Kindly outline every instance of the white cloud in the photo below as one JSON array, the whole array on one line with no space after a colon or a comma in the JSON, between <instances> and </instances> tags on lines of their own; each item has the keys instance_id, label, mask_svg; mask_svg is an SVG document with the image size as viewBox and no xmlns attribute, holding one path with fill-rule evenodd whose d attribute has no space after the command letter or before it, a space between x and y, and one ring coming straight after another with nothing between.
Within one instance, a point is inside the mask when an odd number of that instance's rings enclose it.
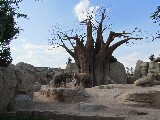
<instances>
[{"instance_id":1,"label":"white cloud","mask_svg":"<svg viewBox=\"0 0 160 120\"><path fill-rule=\"evenodd\" d=\"M142 60L142 56L138 55L140 54L136 52L132 52L134 53L128 54L128 55L117 58L119 62L123 63L125 67L130 67L128 68L132 67L135 68L136 63L138 60Z\"/></svg>"},{"instance_id":2,"label":"white cloud","mask_svg":"<svg viewBox=\"0 0 160 120\"><path fill-rule=\"evenodd\" d=\"M23 47L25 50L34 49L44 49L44 46L42 45L36 45L31 43L27 43L23 45Z\"/></svg>"},{"instance_id":3,"label":"white cloud","mask_svg":"<svg viewBox=\"0 0 160 120\"><path fill-rule=\"evenodd\" d=\"M62 47L51 49L53 50L47 50L52 48L51 46L39 44L34 44L27 41L29 40L24 39L19 41L22 41L17 44L19 45L15 44L15 47L10 47L13 49L11 49L13 60L12 64L17 64L19 62L23 62L31 64L38 67L58 67L65 68L67 60L69 56L69 54L64 50L66 49L60 48Z\"/></svg>"},{"instance_id":4,"label":"white cloud","mask_svg":"<svg viewBox=\"0 0 160 120\"><path fill-rule=\"evenodd\" d=\"M26 39L25 40L24 38L20 40L24 43L26 42Z\"/></svg>"},{"instance_id":5,"label":"white cloud","mask_svg":"<svg viewBox=\"0 0 160 120\"><path fill-rule=\"evenodd\" d=\"M74 6L74 13L76 17L77 17L79 21L83 21L83 20L87 19L87 14L90 13L88 14L93 16L93 20L92 18L93 22L95 22L95 14L96 12L99 8L99 6L90 6L90 1L88 0L80 0L80 2Z\"/></svg>"}]
</instances>

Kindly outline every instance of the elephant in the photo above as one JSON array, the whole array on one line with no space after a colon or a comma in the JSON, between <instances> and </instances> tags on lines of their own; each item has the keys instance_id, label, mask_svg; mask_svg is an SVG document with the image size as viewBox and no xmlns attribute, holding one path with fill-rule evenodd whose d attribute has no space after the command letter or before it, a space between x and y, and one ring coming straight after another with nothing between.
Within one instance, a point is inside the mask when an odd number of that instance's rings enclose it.
<instances>
[{"instance_id":1,"label":"elephant","mask_svg":"<svg viewBox=\"0 0 160 120\"><path fill-rule=\"evenodd\" d=\"M74 73L73 78L74 76L74 80L73 84L74 82L74 87L81 86L85 88L86 88L92 87L92 83L91 79L92 81L91 76L89 73Z\"/></svg>"},{"instance_id":2,"label":"elephant","mask_svg":"<svg viewBox=\"0 0 160 120\"><path fill-rule=\"evenodd\" d=\"M64 83L64 87L66 87L66 78L70 78L71 76L69 73L61 72L57 73L56 73L53 78L50 82L50 86L53 87L57 88L58 87L62 87L63 82Z\"/></svg>"}]
</instances>

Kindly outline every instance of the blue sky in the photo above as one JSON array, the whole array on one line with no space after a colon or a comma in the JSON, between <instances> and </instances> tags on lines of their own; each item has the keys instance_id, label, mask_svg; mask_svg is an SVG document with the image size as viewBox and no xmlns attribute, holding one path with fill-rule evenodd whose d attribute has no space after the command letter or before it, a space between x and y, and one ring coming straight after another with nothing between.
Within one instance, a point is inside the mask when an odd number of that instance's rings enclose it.
<instances>
[{"instance_id":1,"label":"blue sky","mask_svg":"<svg viewBox=\"0 0 160 120\"><path fill-rule=\"evenodd\" d=\"M111 30L117 32L121 32L126 29L130 32L132 30L136 27L138 27L150 33L154 33L159 30L159 26L153 22L150 18L152 11L153 13L159 4L160 6L160 1L158 0L97 0L43 0L43 2L36 2L33 0L25 0L20 3L20 12L25 13L28 15L29 20L20 18L18 21L18 25L25 31L22 31L17 39L11 42L11 49L13 60L13 64L20 62L25 62L31 64L35 66L48 67L58 67L65 68L66 64L69 54L62 48L58 48L51 51L48 50L49 47L47 39L52 37L48 31L48 30L52 30L52 26L54 26L57 22L61 26L68 26L70 29L75 27L73 23L77 20L81 20L86 17L82 13L82 11L88 11L94 8L96 9L107 6L112 6L107 9L107 15L112 19L106 20L104 24L112 23L113 25ZM127 46L124 44L114 51L113 55L117 58L119 62L123 63L127 67L135 67L137 60L149 61L148 56L153 53L157 56L160 54L159 49L160 43L156 42L149 43L142 41L132 41L138 44L134 45ZM107 39L110 30L106 30L104 34L104 39Z\"/></svg>"}]
</instances>

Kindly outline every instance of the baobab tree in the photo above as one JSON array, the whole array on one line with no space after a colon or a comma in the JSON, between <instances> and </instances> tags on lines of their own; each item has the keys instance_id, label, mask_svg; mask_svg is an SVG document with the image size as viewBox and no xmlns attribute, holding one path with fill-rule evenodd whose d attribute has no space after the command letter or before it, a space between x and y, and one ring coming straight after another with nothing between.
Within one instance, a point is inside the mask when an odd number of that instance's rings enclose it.
<instances>
[{"instance_id":1,"label":"baobab tree","mask_svg":"<svg viewBox=\"0 0 160 120\"><path fill-rule=\"evenodd\" d=\"M101 10L101 18L99 22L95 21L97 22L97 26L94 24L92 15L89 15L87 19L81 22L80 23L87 26L87 32L83 35L78 36L78 34L71 36L68 35L67 32L62 32L59 28L57 32L54 27L53 32L53 34L52 32L53 38L49 40L50 44L55 46L55 44L59 47L63 47L74 59L80 73L88 73L92 76L92 80L91 81L93 86L97 85L108 84L109 74L109 65L112 54L115 49L124 43L128 43L128 41L133 40L140 40L143 38L136 37L132 37L132 33L127 33L124 31L120 33L115 33L117 32L110 31L109 36L106 41L103 38L103 33L106 29L108 27L103 27L103 23L106 17L106 11L104 8L102 12ZM113 44L110 44L117 38L121 38L121 40ZM93 36L93 32L96 32L96 39L94 40ZM70 48L66 42L67 40L72 48ZM59 41L59 42L56 41L60 40Z\"/></svg>"}]
</instances>

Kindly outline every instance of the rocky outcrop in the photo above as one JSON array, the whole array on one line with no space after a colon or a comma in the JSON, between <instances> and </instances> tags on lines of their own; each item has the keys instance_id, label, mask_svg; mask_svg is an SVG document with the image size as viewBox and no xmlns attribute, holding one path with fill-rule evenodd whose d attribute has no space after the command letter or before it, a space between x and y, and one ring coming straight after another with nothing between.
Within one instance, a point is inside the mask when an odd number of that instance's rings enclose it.
<instances>
[{"instance_id":1,"label":"rocky outcrop","mask_svg":"<svg viewBox=\"0 0 160 120\"><path fill-rule=\"evenodd\" d=\"M86 89L80 88L52 88L47 85L43 85L41 88L41 94L47 96L45 97L49 97L52 100L56 100L60 102L70 102L68 103L75 102L79 102L84 101L86 97L89 97L89 94L84 90Z\"/></svg>"},{"instance_id":2,"label":"rocky outcrop","mask_svg":"<svg viewBox=\"0 0 160 120\"><path fill-rule=\"evenodd\" d=\"M139 79L134 82L135 85L138 86L150 86L159 85L160 81L160 63L151 61L149 62L144 62L141 64L142 68L141 70L142 78Z\"/></svg>"},{"instance_id":3,"label":"rocky outcrop","mask_svg":"<svg viewBox=\"0 0 160 120\"><path fill-rule=\"evenodd\" d=\"M110 63L110 72L109 70L110 78L117 84L126 84L127 82L125 68L123 64L119 62L112 62L114 63Z\"/></svg>"},{"instance_id":4,"label":"rocky outcrop","mask_svg":"<svg viewBox=\"0 0 160 120\"><path fill-rule=\"evenodd\" d=\"M21 94L25 94L31 97L32 98L33 98L34 92L34 86L35 76L34 72L35 73L33 69L29 69L31 65L27 64L23 65L23 64L21 65L17 64L16 67L16 74L18 83L17 84L16 88L15 95Z\"/></svg>"},{"instance_id":5,"label":"rocky outcrop","mask_svg":"<svg viewBox=\"0 0 160 120\"><path fill-rule=\"evenodd\" d=\"M29 96L32 100L34 93L34 84L35 77L34 66L30 65L31 64L22 63L18 63L16 66L11 64L9 67L0 67L0 96L4 96L2 97L0 97L0 112L3 112L7 110L7 107L10 102L11 104L11 100L17 95L22 94Z\"/></svg>"}]
</instances>

